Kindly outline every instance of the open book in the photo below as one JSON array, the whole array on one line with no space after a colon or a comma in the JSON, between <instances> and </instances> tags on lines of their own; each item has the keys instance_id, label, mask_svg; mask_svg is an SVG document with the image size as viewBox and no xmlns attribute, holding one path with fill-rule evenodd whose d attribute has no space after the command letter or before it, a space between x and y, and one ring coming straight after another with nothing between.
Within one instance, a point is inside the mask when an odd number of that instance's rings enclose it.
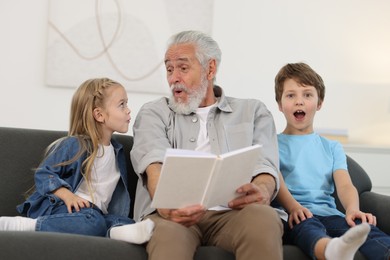
<instances>
[{"instance_id":1,"label":"open book","mask_svg":"<svg viewBox=\"0 0 390 260\"><path fill-rule=\"evenodd\" d=\"M215 155L203 152L190 150L174 149L167 149L160 176L152 203L152 208L180 208L197 204L200 204L208 208L216 206L226 206L229 201L239 196L236 190L242 185L250 182L255 170L256 163L260 155L260 145L254 145L249 147L243 148L220 155Z\"/></svg>"}]
</instances>

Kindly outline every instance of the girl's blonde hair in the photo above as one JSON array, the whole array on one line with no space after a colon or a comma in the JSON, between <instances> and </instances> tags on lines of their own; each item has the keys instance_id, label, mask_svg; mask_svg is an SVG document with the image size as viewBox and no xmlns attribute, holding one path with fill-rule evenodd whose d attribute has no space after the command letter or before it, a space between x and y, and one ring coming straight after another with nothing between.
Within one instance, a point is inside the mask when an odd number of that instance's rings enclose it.
<instances>
[{"instance_id":1,"label":"girl's blonde hair","mask_svg":"<svg viewBox=\"0 0 390 260\"><path fill-rule=\"evenodd\" d=\"M90 175L93 164L98 152L98 146L102 138L102 130L99 122L96 121L93 115L94 109L98 107L104 108L106 97L106 90L111 87L120 85L119 83L108 78L97 78L93 79L90 79L81 84L73 96L70 113L70 126L68 136L74 136L78 137L80 145L80 150L72 160L73 161L78 159L83 153L87 152L87 157L83 164L83 169L82 173L88 183L90 179Z\"/></svg>"},{"instance_id":2,"label":"girl's blonde hair","mask_svg":"<svg viewBox=\"0 0 390 260\"><path fill-rule=\"evenodd\" d=\"M70 164L78 159L86 152L87 156L83 162L81 172L87 183L87 187L91 187L90 177L94 161L98 154L98 147L102 137L102 130L99 122L96 121L94 117L94 109L98 107L104 108L105 105L107 89L113 86L122 86L119 83L108 78L95 78L87 80L81 84L74 94L72 99L70 113L70 127L68 132L68 136L57 140L48 146L45 152L45 158L56 151L62 141L70 136L77 137L80 145L80 148L74 157L69 160L60 163L54 166L62 166ZM33 187L26 192L26 197L33 191L35 187Z\"/></svg>"}]
</instances>

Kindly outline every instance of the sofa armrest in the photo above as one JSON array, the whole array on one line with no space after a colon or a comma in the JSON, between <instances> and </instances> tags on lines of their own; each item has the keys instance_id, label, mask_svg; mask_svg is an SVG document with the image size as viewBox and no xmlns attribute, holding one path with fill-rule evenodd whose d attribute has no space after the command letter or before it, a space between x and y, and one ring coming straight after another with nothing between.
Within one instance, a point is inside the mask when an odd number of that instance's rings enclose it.
<instances>
[{"instance_id":1,"label":"sofa armrest","mask_svg":"<svg viewBox=\"0 0 390 260\"><path fill-rule=\"evenodd\" d=\"M371 213L376 216L377 220L377 225L381 230L390 235L390 222L388 221L390 218L390 196L369 191L360 194L360 207L363 212Z\"/></svg>"}]
</instances>

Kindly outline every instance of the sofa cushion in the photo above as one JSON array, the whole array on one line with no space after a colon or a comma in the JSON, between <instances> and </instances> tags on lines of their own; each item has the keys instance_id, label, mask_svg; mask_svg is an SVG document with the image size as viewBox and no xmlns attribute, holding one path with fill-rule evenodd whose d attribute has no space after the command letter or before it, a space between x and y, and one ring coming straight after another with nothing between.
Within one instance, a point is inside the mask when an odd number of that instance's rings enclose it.
<instances>
[{"instance_id":1,"label":"sofa cushion","mask_svg":"<svg viewBox=\"0 0 390 260\"><path fill-rule=\"evenodd\" d=\"M9 259L16 260L35 259L39 260L44 259L67 260L84 259L82 260L91 259L97 260L116 259L128 259L147 260L147 254L143 246L131 244L126 242L100 237L87 236L71 234L46 232L22 232L0 231L0 259Z\"/></svg>"}]
</instances>

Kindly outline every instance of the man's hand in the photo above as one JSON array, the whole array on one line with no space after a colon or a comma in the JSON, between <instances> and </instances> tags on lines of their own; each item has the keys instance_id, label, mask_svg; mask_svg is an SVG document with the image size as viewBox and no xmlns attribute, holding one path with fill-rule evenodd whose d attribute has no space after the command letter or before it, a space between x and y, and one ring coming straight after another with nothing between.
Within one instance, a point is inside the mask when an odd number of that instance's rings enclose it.
<instances>
[{"instance_id":1,"label":"man's hand","mask_svg":"<svg viewBox=\"0 0 390 260\"><path fill-rule=\"evenodd\" d=\"M193 205L195 206L191 206L179 209L157 209L158 214L163 218L183 225L187 227L189 227L199 222L199 221L204 215L206 211L206 210L203 206L199 205Z\"/></svg>"},{"instance_id":2,"label":"man's hand","mask_svg":"<svg viewBox=\"0 0 390 260\"><path fill-rule=\"evenodd\" d=\"M197 223L202 218L206 211L204 207L200 205L196 205L178 209L157 209L158 214L163 218L183 225L188 227ZM147 176L147 185L150 196L153 198L159 178L161 170L162 165L159 163L150 164L146 170Z\"/></svg>"},{"instance_id":3,"label":"man's hand","mask_svg":"<svg viewBox=\"0 0 390 260\"><path fill-rule=\"evenodd\" d=\"M248 204L256 203L266 205L270 205L271 200L275 190L276 184L273 176L269 174L264 173L259 175L255 178L254 178L252 182L244 185L238 188L237 192L241 195L228 203L229 207L233 209L240 209L244 208Z\"/></svg>"}]
</instances>

